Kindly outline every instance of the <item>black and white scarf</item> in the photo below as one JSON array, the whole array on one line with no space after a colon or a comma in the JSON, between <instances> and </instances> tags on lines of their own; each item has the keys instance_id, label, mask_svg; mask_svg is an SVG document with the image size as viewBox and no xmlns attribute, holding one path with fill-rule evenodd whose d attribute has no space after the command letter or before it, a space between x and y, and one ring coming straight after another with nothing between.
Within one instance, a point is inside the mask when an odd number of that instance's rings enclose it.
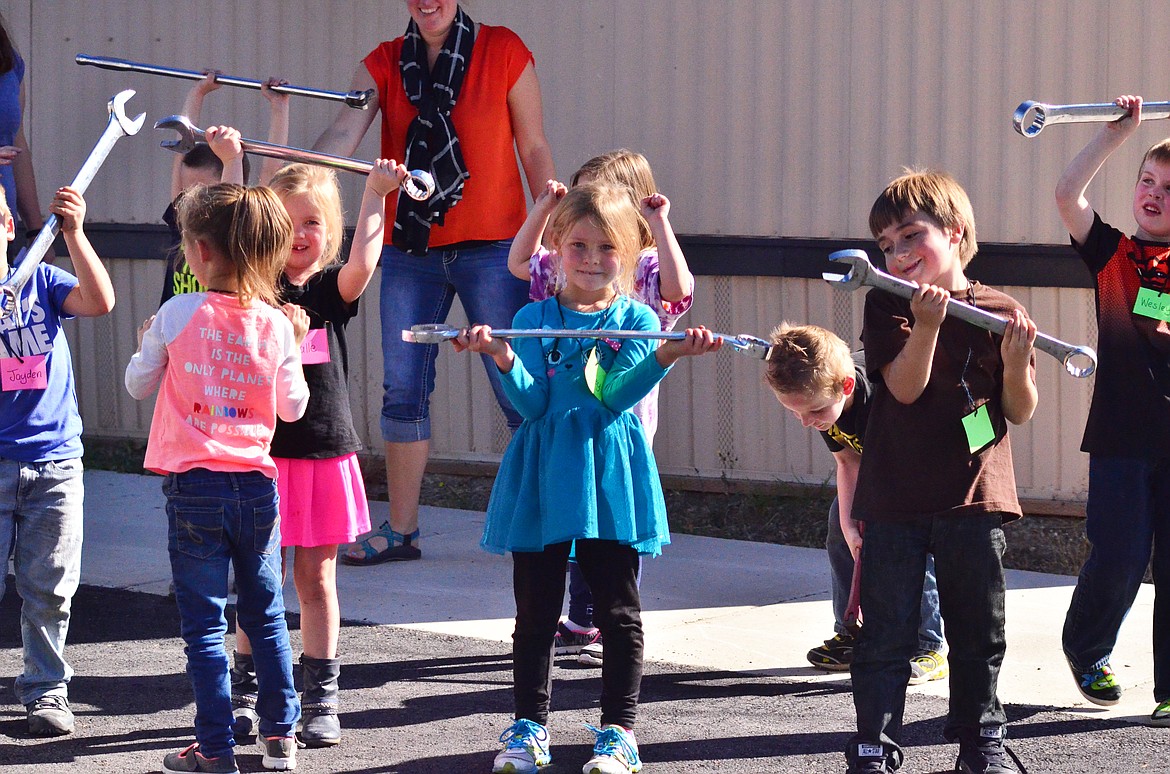
<instances>
[{"instance_id":1,"label":"black and white scarf","mask_svg":"<svg viewBox=\"0 0 1170 774\"><path fill-rule=\"evenodd\" d=\"M426 45L413 18L409 23L402 46L399 65L406 96L419 112L408 128L404 164L409 169L429 170L435 181L435 192L428 200L421 202L399 194L392 240L395 246L413 255L427 255L431 224L442 225L445 213L461 199L464 182L469 176L451 118L471 57L475 35L474 21L458 6L455 19L435 62L433 73L428 65Z\"/></svg>"}]
</instances>

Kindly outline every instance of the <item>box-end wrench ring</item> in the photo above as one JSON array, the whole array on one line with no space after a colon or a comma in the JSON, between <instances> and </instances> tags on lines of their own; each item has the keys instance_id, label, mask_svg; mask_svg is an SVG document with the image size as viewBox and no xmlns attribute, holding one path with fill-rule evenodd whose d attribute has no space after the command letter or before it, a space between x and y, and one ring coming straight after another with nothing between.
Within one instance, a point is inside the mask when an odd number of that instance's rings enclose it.
<instances>
[{"instance_id":1,"label":"box-end wrench ring","mask_svg":"<svg viewBox=\"0 0 1170 774\"><path fill-rule=\"evenodd\" d=\"M846 275L824 272L822 278L842 290L852 291L863 286L871 286L909 300L917 289L917 285L882 272L872 265L865 251L853 249L834 252L828 257L831 261L849 264L851 268ZM1082 378L1092 375L1096 371L1097 355L1091 347L1070 344L1038 332L1034 343L1035 348L1053 356L1061 362L1067 372L1075 377ZM1004 318L952 298L947 305L947 314L1002 336L1008 321ZM1083 361L1083 365L1078 365L1078 361Z\"/></svg>"}]
</instances>

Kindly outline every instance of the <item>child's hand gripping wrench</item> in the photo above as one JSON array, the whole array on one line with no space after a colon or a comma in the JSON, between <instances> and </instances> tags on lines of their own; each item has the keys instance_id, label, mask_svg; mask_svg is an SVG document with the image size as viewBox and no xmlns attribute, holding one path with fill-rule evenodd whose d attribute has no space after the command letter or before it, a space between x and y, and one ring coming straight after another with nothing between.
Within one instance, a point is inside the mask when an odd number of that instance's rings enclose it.
<instances>
[{"instance_id":1,"label":"child's hand gripping wrench","mask_svg":"<svg viewBox=\"0 0 1170 774\"><path fill-rule=\"evenodd\" d=\"M875 268L863 250L850 249L831 253L829 259L833 261L850 264L851 268L847 274L822 273L822 278L843 290L852 291L863 286L871 286L906 299L911 299L918 286L913 283L894 277ZM1038 332L1034 347L1053 356L1061 362L1068 373L1075 377L1087 377L1094 373L1097 365L1097 355L1090 347L1073 345ZM1002 336L1006 328L1007 320L999 316L952 298L947 304L947 314ZM1077 365L1074 358L1084 359L1084 366Z\"/></svg>"},{"instance_id":2,"label":"child's hand gripping wrench","mask_svg":"<svg viewBox=\"0 0 1170 774\"><path fill-rule=\"evenodd\" d=\"M136 92L132 90L123 90L110 99L108 103L109 119L105 130L70 185L80 193L84 192L118 140L124 136L132 136L138 133L145 121L146 113L141 113L133 119L128 118L124 109L126 103ZM16 270L0 287L0 320L11 316L17 309L19 294L47 253L60 230L59 220L55 214L51 214L33 242L16 260Z\"/></svg>"}]
</instances>

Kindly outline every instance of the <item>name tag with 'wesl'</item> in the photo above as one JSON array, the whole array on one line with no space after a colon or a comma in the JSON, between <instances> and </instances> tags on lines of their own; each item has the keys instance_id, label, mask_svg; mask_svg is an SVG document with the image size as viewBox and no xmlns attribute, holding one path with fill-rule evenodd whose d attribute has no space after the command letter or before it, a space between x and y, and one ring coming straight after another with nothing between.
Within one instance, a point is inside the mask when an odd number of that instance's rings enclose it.
<instances>
[{"instance_id":1,"label":"name tag with 'wesl'","mask_svg":"<svg viewBox=\"0 0 1170 774\"><path fill-rule=\"evenodd\" d=\"M0 358L0 381L3 391L11 391L27 389L45 389L47 385L47 368L45 355L36 355L21 359L14 357Z\"/></svg>"},{"instance_id":2,"label":"name tag with 'wesl'","mask_svg":"<svg viewBox=\"0 0 1170 774\"><path fill-rule=\"evenodd\" d=\"M1139 288L1133 311L1134 314L1140 315L1159 320L1170 322L1170 294L1164 294L1148 288Z\"/></svg>"}]
</instances>

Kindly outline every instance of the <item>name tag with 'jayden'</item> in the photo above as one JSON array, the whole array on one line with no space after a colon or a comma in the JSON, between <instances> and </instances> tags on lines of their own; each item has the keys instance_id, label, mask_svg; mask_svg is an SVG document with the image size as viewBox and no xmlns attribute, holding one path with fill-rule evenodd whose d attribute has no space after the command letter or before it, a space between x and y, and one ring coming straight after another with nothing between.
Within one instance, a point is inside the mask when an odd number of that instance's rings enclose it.
<instances>
[{"instance_id":1,"label":"name tag with 'jayden'","mask_svg":"<svg viewBox=\"0 0 1170 774\"><path fill-rule=\"evenodd\" d=\"M1133 313L1159 320L1170 322L1170 294L1164 294L1148 288L1140 288L1133 309Z\"/></svg>"},{"instance_id":2,"label":"name tag with 'jayden'","mask_svg":"<svg viewBox=\"0 0 1170 774\"><path fill-rule=\"evenodd\" d=\"M301 346L302 364L316 364L330 362L327 329L321 328L309 330Z\"/></svg>"},{"instance_id":3,"label":"name tag with 'jayden'","mask_svg":"<svg viewBox=\"0 0 1170 774\"><path fill-rule=\"evenodd\" d=\"M0 358L0 381L3 391L12 391L26 389L45 389L47 385L46 355L36 355L21 359L14 357Z\"/></svg>"}]
</instances>

